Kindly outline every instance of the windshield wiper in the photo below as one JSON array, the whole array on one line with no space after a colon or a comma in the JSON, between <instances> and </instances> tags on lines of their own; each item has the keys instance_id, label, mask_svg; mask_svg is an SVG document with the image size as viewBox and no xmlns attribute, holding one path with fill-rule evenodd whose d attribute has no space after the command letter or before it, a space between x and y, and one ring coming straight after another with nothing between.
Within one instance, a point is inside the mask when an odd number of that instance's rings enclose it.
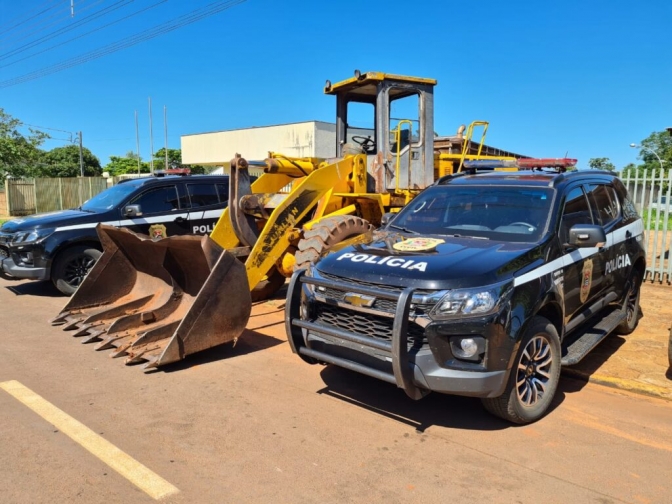
<instances>
[{"instance_id":1,"label":"windshield wiper","mask_svg":"<svg viewBox=\"0 0 672 504\"><path fill-rule=\"evenodd\" d=\"M79 206L77 209L77 210L82 211L88 213L96 213L95 211L87 209L84 209L83 206Z\"/></svg>"},{"instance_id":2,"label":"windshield wiper","mask_svg":"<svg viewBox=\"0 0 672 504\"><path fill-rule=\"evenodd\" d=\"M466 238L484 240L490 240L490 238L486 237L473 236L457 234L451 234L447 236L449 236L462 238Z\"/></svg>"},{"instance_id":3,"label":"windshield wiper","mask_svg":"<svg viewBox=\"0 0 672 504\"><path fill-rule=\"evenodd\" d=\"M420 234L419 232L411 230L402 226L398 226L393 224L388 224L388 227L400 230L407 233L412 234Z\"/></svg>"}]
</instances>

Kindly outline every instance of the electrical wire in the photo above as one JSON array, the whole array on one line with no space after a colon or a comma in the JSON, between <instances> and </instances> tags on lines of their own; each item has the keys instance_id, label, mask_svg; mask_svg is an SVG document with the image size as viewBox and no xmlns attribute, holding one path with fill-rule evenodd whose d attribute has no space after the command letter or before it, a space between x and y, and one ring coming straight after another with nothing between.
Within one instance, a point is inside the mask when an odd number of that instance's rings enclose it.
<instances>
[{"instance_id":1,"label":"electrical wire","mask_svg":"<svg viewBox=\"0 0 672 504\"><path fill-rule=\"evenodd\" d=\"M24 26L15 33L0 33L0 41L4 41L2 43L3 49L17 44L20 41L33 36L56 24L62 23L71 18L70 12L60 9L45 18L39 19L32 23L26 26ZM55 18L59 18L47 25L44 24Z\"/></svg>"},{"instance_id":2,"label":"electrical wire","mask_svg":"<svg viewBox=\"0 0 672 504\"><path fill-rule=\"evenodd\" d=\"M40 126L21 122L21 126L26 126L34 128L37 128L41 130L48 130L62 132L70 134L73 134L73 132L65 130L47 127Z\"/></svg>"},{"instance_id":3,"label":"electrical wire","mask_svg":"<svg viewBox=\"0 0 672 504\"><path fill-rule=\"evenodd\" d=\"M0 61L16 55L59 36L66 32L74 30L86 24L129 4L135 0L119 0L107 7L106 7L67 26L60 28L37 39L27 43L17 48L11 50L4 54L0 55ZM99 0L87 8L91 8L104 0Z\"/></svg>"},{"instance_id":4,"label":"electrical wire","mask_svg":"<svg viewBox=\"0 0 672 504\"><path fill-rule=\"evenodd\" d=\"M55 5L42 10L38 12L30 17L23 20L7 28L0 27L0 31L7 33L17 27L27 22L56 7L60 4L67 2L69 0L58 0ZM47 4L52 3L53 0L44 3L40 6L37 7L38 9ZM18 18L14 18L12 22Z\"/></svg>"},{"instance_id":5,"label":"electrical wire","mask_svg":"<svg viewBox=\"0 0 672 504\"><path fill-rule=\"evenodd\" d=\"M149 6L134 12L114 21L64 41L46 48L40 51L31 54L22 58L13 61L4 65L0 65L0 68L5 68L13 65L19 62L49 51L55 48L59 47L93 33L101 30L118 23L126 20L136 15L140 14L168 1L169 0L161 0Z\"/></svg>"},{"instance_id":6,"label":"electrical wire","mask_svg":"<svg viewBox=\"0 0 672 504\"><path fill-rule=\"evenodd\" d=\"M213 15L245 2L247 0L229 0L215 2L169 21L158 25L151 29L123 39L108 45L62 62L39 70L0 82L0 89L24 83L53 74L99 58L175 30Z\"/></svg>"},{"instance_id":7,"label":"electrical wire","mask_svg":"<svg viewBox=\"0 0 672 504\"><path fill-rule=\"evenodd\" d=\"M56 26L72 19L71 15L61 16L60 18L46 25L43 23L48 20L44 20L38 25L36 25L34 30L30 31L21 37L13 36L11 42L3 42L2 46L5 50L17 45L17 43L23 40L28 39L39 34L40 35L44 34L49 28ZM93 8L105 0L97 0L94 3L83 8L80 7L77 13L78 15ZM67 26L60 29L67 31L78 28L79 18ZM11 50L14 51L19 51L23 46ZM51 38L49 35L57 32L51 32L44 36ZM56 16L56 15L49 17L52 18ZM57 33L56 37L61 33ZM0 40L4 39L0 36Z\"/></svg>"}]
</instances>

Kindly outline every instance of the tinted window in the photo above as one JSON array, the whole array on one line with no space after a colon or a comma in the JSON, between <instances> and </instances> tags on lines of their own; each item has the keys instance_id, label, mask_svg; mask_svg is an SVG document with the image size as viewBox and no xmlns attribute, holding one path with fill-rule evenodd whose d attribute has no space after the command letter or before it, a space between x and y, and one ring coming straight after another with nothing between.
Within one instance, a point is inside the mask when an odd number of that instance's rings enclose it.
<instances>
[{"instance_id":1,"label":"tinted window","mask_svg":"<svg viewBox=\"0 0 672 504\"><path fill-rule=\"evenodd\" d=\"M427 189L406 206L390 224L391 229L401 227L416 233L484 238L515 242L530 242L537 241L545 231L554 190L545 188L476 186L438 186Z\"/></svg>"},{"instance_id":2,"label":"tinted window","mask_svg":"<svg viewBox=\"0 0 672 504\"><path fill-rule=\"evenodd\" d=\"M569 229L576 224L593 224L593 220L587 200L583 190L580 186L571 190L568 194L565 203L561 220L560 233L560 238L563 243L568 243Z\"/></svg>"},{"instance_id":3,"label":"tinted window","mask_svg":"<svg viewBox=\"0 0 672 504\"><path fill-rule=\"evenodd\" d=\"M600 184L588 186L588 195L597 221L605 226L615 221L618 217L619 211L619 207L615 192L610 186Z\"/></svg>"},{"instance_id":4,"label":"tinted window","mask_svg":"<svg viewBox=\"0 0 672 504\"><path fill-rule=\"evenodd\" d=\"M143 214L147 214L169 212L179 208L177 190L175 186L166 186L147 190L129 203L140 205Z\"/></svg>"},{"instance_id":5,"label":"tinted window","mask_svg":"<svg viewBox=\"0 0 672 504\"><path fill-rule=\"evenodd\" d=\"M214 184L202 183L204 184L187 184L188 193L190 198L192 207L201 207L219 204L219 200L216 188Z\"/></svg>"},{"instance_id":6,"label":"tinted window","mask_svg":"<svg viewBox=\"0 0 672 504\"><path fill-rule=\"evenodd\" d=\"M229 189L227 184L217 184L217 189L219 196L221 202L228 202L228 191Z\"/></svg>"},{"instance_id":7,"label":"tinted window","mask_svg":"<svg viewBox=\"0 0 672 504\"><path fill-rule=\"evenodd\" d=\"M119 184L108 189L98 194L84 203L81 207L83 210L91 212L105 211L116 207L122 203L122 201L138 188L132 184Z\"/></svg>"}]
</instances>

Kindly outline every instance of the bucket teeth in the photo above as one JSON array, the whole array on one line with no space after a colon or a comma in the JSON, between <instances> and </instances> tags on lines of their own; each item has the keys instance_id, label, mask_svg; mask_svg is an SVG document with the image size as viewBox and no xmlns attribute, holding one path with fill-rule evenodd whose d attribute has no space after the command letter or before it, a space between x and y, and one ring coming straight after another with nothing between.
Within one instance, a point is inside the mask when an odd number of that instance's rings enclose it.
<instances>
[{"instance_id":1,"label":"bucket teeth","mask_svg":"<svg viewBox=\"0 0 672 504\"><path fill-rule=\"evenodd\" d=\"M151 349L147 349L140 352L136 354L133 354L126 359L125 364L128 365L139 364L144 362L147 361L147 358L143 357L144 354L151 351L156 349L157 348L153 348Z\"/></svg>"},{"instance_id":2,"label":"bucket teeth","mask_svg":"<svg viewBox=\"0 0 672 504\"><path fill-rule=\"evenodd\" d=\"M112 352L110 355L111 358L116 358L125 356L128 354L127 350L131 347L131 343L126 343L126 344L119 346L116 351Z\"/></svg>"},{"instance_id":3,"label":"bucket teeth","mask_svg":"<svg viewBox=\"0 0 672 504\"><path fill-rule=\"evenodd\" d=\"M62 325L68 322L73 314L78 314L82 312L78 311L64 311L57 316L50 320L49 321L51 325L56 326Z\"/></svg>"},{"instance_id":4,"label":"bucket teeth","mask_svg":"<svg viewBox=\"0 0 672 504\"><path fill-rule=\"evenodd\" d=\"M84 317L78 317L76 318L72 317L68 317L66 320L66 324L63 328L64 331L70 331L75 329L79 329L79 325L84 319Z\"/></svg>"},{"instance_id":5,"label":"bucket teeth","mask_svg":"<svg viewBox=\"0 0 672 504\"><path fill-rule=\"evenodd\" d=\"M149 358L149 359L143 366L143 370L147 371L150 370L158 368L158 363L159 357L157 356L153 356Z\"/></svg>"},{"instance_id":6,"label":"bucket teeth","mask_svg":"<svg viewBox=\"0 0 672 504\"><path fill-rule=\"evenodd\" d=\"M118 335L114 336L110 336L103 341L97 344L94 349L98 351L116 348L115 342L125 337L124 335Z\"/></svg>"},{"instance_id":7,"label":"bucket teeth","mask_svg":"<svg viewBox=\"0 0 672 504\"><path fill-rule=\"evenodd\" d=\"M106 329L97 329L95 330L90 331L89 330L88 337L83 340L82 341L83 344L86 344L98 341L102 339L102 335L106 333Z\"/></svg>"}]
</instances>

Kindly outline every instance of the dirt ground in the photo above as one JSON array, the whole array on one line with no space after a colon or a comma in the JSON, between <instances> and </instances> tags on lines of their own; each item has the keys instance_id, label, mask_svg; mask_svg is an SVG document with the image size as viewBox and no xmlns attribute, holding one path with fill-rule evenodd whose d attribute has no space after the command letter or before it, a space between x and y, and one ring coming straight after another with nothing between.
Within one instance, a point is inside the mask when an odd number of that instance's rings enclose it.
<instances>
[{"instance_id":1,"label":"dirt ground","mask_svg":"<svg viewBox=\"0 0 672 504\"><path fill-rule=\"evenodd\" d=\"M672 320L672 286L659 283L645 282L642 286L640 304L643 315L636 330L631 335L625 336L611 335L578 364L571 369L602 383L619 387L672 399L672 374L669 368L667 348Z\"/></svg>"},{"instance_id":2,"label":"dirt ground","mask_svg":"<svg viewBox=\"0 0 672 504\"><path fill-rule=\"evenodd\" d=\"M0 389L18 382L83 425L94 435L117 448L105 459L31 409L4 390L0 390L0 503L27 504L63 502L110 503L157 502L125 472L118 472L108 465L124 453L178 489L160 501L170 503L274 502L279 503L370 502L615 503L672 503L669 469L672 465L672 402L563 377L549 416L530 426L514 426L487 414L477 399L434 394L414 402L395 386L332 366L308 366L289 351L284 331L282 298L254 305L248 328L235 346L225 345L195 355L178 364L147 374L122 362L47 323L67 301L47 282L6 282L0 278ZM651 294L643 304L647 314L637 335L644 340L654 319ZM602 365L609 366L620 352L614 352ZM666 290L660 290L660 303L664 303Z\"/></svg>"}]
</instances>

